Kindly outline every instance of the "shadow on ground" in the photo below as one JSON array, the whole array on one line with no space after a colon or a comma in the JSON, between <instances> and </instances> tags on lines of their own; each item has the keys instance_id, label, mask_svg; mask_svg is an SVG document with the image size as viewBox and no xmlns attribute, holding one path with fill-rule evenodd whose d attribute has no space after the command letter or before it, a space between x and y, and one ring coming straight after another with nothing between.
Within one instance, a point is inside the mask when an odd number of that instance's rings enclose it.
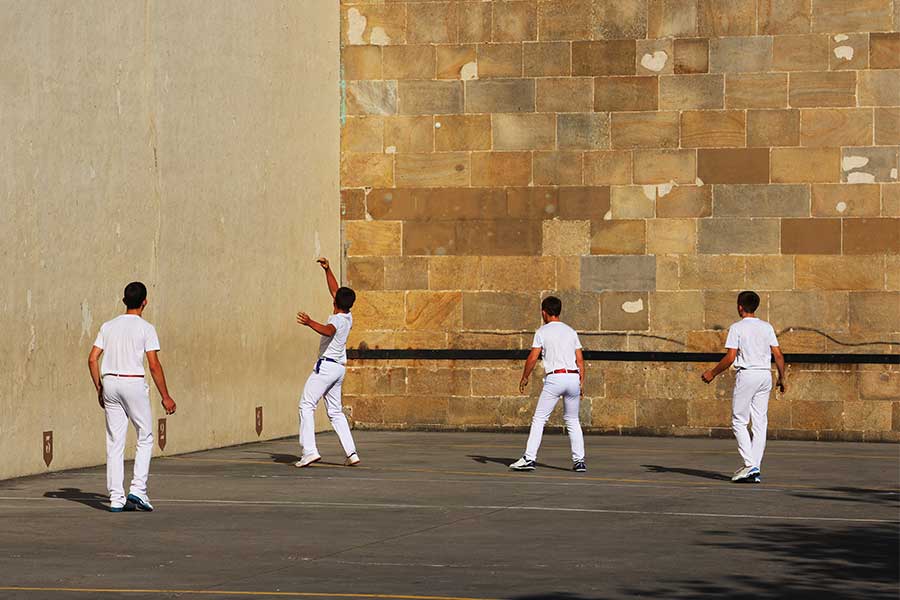
<instances>
[{"instance_id":1,"label":"shadow on ground","mask_svg":"<svg viewBox=\"0 0 900 600\"><path fill-rule=\"evenodd\" d=\"M47 498L63 499L78 503L98 510L107 511L109 510L108 496L90 492L86 492L78 488L65 487L55 491L48 491L43 496Z\"/></svg>"},{"instance_id":2,"label":"shadow on ground","mask_svg":"<svg viewBox=\"0 0 900 600\"><path fill-rule=\"evenodd\" d=\"M791 494L799 498L816 499L840 502L873 504L884 506L896 506L900 511L900 492L872 489L849 487L831 487L811 492L798 492Z\"/></svg>"},{"instance_id":3,"label":"shadow on ground","mask_svg":"<svg viewBox=\"0 0 900 600\"><path fill-rule=\"evenodd\" d=\"M719 472L679 467L668 467L657 465L641 465L649 471L647 472L660 473L677 473L702 478L720 481L731 481L730 477Z\"/></svg>"},{"instance_id":4,"label":"shadow on ground","mask_svg":"<svg viewBox=\"0 0 900 600\"><path fill-rule=\"evenodd\" d=\"M500 464L508 468L513 463L519 459L515 458L511 458L491 457L479 455L466 455L474 461L483 464L493 463ZM537 462L535 464L537 467L555 470L570 471L569 469Z\"/></svg>"}]
</instances>

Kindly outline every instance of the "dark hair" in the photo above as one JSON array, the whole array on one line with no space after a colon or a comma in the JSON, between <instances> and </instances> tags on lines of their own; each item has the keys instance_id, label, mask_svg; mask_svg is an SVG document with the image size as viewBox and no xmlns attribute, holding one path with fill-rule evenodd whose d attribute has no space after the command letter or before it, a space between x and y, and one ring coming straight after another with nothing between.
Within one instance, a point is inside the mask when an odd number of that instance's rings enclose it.
<instances>
[{"instance_id":1,"label":"dark hair","mask_svg":"<svg viewBox=\"0 0 900 600\"><path fill-rule=\"evenodd\" d=\"M147 290L144 284L140 282L131 282L124 288L123 301L128 309L139 309L147 296Z\"/></svg>"},{"instance_id":2,"label":"dark hair","mask_svg":"<svg viewBox=\"0 0 900 600\"><path fill-rule=\"evenodd\" d=\"M337 307L338 308L344 311L349 311L355 302L356 296L355 292L350 287L339 287L334 296L334 302Z\"/></svg>"},{"instance_id":3,"label":"dark hair","mask_svg":"<svg viewBox=\"0 0 900 600\"><path fill-rule=\"evenodd\" d=\"M560 299L554 296L549 296L544 298L541 304L541 309L546 312L550 316L554 316L558 317L561 313L562 303Z\"/></svg>"},{"instance_id":4,"label":"dark hair","mask_svg":"<svg viewBox=\"0 0 900 600\"><path fill-rule=\"evenodd\" d=\"M738 305L742 307L746 313L754 313L760 304L760 297L754 291L743 291L739 293L737 300Z\"/></svg>"}]
</instances>

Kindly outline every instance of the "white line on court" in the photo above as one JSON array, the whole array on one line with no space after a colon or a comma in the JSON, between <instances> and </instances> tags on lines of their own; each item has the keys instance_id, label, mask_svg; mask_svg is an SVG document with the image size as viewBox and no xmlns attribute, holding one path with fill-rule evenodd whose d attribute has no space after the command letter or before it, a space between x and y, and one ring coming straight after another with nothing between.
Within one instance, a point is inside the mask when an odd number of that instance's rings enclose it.
<instances>
[{"instance_id":1,"label":"white line on court","mask_svg":"<svg viewBox=\"0 0 900 600\"><path fill-rule=\"evenodd\" d=\"M667 511L647 511L616 509L578 508L506 505L446 505L383 503L354 503L310 501L223 500L199 499L167 499L157 498L156 503L217 505L226 506L283 506L316 507L384 509L423 510L495 510L575 513L681 517L741 519L833 522L880 523L900 526L900 521L888 519L881 519L784 515L761 515ZM56 499L41 497L0 497L0 501L43 501Z\"/></svg>"}]
</instances>

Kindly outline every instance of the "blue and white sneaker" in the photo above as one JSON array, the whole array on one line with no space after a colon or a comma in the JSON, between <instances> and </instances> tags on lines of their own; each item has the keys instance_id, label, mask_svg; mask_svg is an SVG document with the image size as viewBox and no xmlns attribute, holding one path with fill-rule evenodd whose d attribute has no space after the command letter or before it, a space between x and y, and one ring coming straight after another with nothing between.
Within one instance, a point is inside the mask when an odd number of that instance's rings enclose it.
<instances>
[{"instance_id":1,"label":"blue and white sneaker","mask_svg":"<svg viewBox=\"0 0 900 600\"><path fill-rule=\"evenodd\" d=\"M519 471L531 471L535 470L535 461L526 459L524 456L508 466L510 470Z\"/></svg>"},{"instance_id":2,"label":"blue and white sneaker","mask_svg":"<svg viewBox=\"0 0 900 600\"><path fill-rule=\"evenodd\" d=\"M584 461L576 461L573 465L573 471L578 472L586 472L586 465Z\"/></svg>"},{"instance_id":3,"label":"blue and white sneaker","mask_svg":"<svg viewBox=\"0 0 900 600\"><path fill-rule=\"evenodd\" d=\"M747 478L749 474L753 467L744 466L735 471L731 479L732 482L739 482Z\"/></svg>"},{"instance_id":4,"label":"blue and white sneaker","mask_svg":"<svg viewBox=\"0 0 900 600\"><path fill-rule=\"evenodd\" d=\"M148 512L152 512L154 509L152 505L147 497L139 497L137 494L129 493L127 497L127 501L132 503L137 510L142 511Z\"/></svg>"},{"instance_id":5,"label":"blue and white sneaker","mask_svg":"<svg viewBox=\"0 0 900 600\"><path fill-rule=\"evenodd\" d=\"M109 511L115 513L124 512L126 509L126 505L125 505L114 504L110 506Z\"/></svg>"}]
</instances>

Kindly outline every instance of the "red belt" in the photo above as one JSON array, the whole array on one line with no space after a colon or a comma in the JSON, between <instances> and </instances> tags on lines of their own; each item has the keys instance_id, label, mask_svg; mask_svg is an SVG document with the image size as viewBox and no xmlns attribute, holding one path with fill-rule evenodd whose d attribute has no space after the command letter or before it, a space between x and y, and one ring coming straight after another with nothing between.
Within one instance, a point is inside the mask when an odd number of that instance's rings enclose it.
<instances>
[{"instance_id":1,"label":"red belt","mask_svg":"<svg viewBox=\"0 0 900 600\"><path fill-rule=\"evenodd\" d=\"M563 373L575 374L580 373L578 372L580 371L576 370L559 369L557 370L551 371L550 374L565 374Z\"/></svg>"},{"instance_id":2,"label":"red belt","mask_svg":"<svg viewBox=\"0 0 900 600\"><path fill-rule=\"evenodd\" d=\"M121 374L111 373L107 373L102 376L110 376L128 378L142 378L145 376L143 375L139 375Z\"/></svg>"}]
</instances>

